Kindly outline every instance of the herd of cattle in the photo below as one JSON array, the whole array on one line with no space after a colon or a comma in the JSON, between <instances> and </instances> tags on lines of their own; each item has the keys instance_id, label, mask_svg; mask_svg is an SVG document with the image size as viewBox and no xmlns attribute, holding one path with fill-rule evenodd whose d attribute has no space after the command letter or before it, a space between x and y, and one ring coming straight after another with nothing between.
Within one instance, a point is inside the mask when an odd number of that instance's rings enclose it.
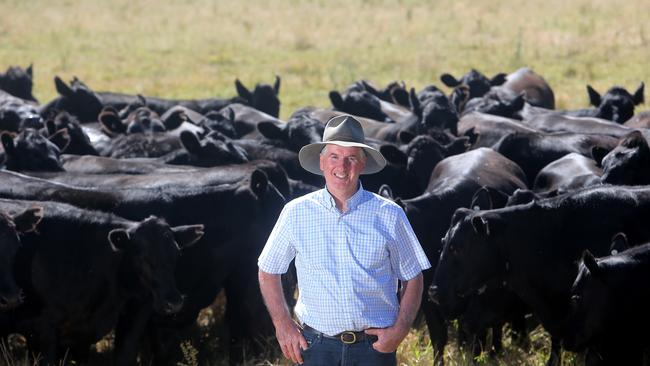
<instances>
[{"instance_id":1,"label":"herd of cattle","mask_svg":"<svg viewBox=\"0 0 650 366\"><path fill-rule=\"evenodd\" d=\"M89 357L90 346L113 330L115 335L114 360L117 365L135 364L138 359L155 364L177 364L181 344L202 309L210 305L222 289L227 299L225 321L229 330L230 362L241 362L244 346L275 333L258 291L256 259L285 201L322 187L322 178L302 170L296 154L304 144L320 141L326 120L341 113L355 115L361 121L369 143L378 147L390 164L382 172L361 178L365 188L396 200L404 209L433 267L426 272L422 307L436 356L434 362L441 365L449 320L458 319L460 339L476 352L486 349L500 350L502 326L509 322L515 342L525 348L532 315L552 337L552 350L547 364L560 365L561 348L584 353L586 365L643 364L648 340L650 289L646 282L650 271L650 188L650 112L633 113L644 100L644 83L633 93L616 86L601 94L587 85L591 108L556 111L553 91L543 78L527 68L489 78L473 70L459 79L446 73L441 78L449 93L431 84L418 92L394 81L383 89L361 79L342 91L330 91L331 109L307 107L295 111L287 121L279 120L279 76L272 85L258 83L252 91L236 79L237 96L229 99L175 100L92 90L76 77L69 83L54 77L58 98L41 105L32 94L32 68L10 67L0 78L0 125L4 169L0 170L0 335L19 333L26 337L30 351L41 354L46 364L55 364L64 354L81 362ZM293 299L292 274L286 276L287 299ZM487 332L492 331L492 344L486 344Z\"/></svg>"}]
</instances>

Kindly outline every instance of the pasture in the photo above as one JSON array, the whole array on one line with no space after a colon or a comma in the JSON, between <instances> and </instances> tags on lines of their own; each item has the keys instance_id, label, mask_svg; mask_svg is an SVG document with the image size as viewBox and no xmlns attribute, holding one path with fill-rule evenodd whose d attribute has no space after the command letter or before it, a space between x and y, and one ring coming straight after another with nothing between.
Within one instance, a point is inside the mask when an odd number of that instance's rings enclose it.
<instances>
[{"instance_id":1,"label":"pasture","mask_svg":"<svg viewBox=\"0 0 650 366\"><path fill-rule=\"evenodd\" d=\"M650 2L642 0L511 1L331 0L226 1L222 0L159 1L95 0L0 0L0 71L11 65L34 66L34 94L43 104L56 96L53 79L57 75L67 81L76 76L95 90L120 92L172 98L233 97L236 93L233 81L237 78L250 88L257 83L272 83L276 75L281 76L280 99L280 118L287 119L295 110L308 105L329 108L328 91L343 89L356 80L367 79L381 86L396 80L418 90L432 83L448 91L439 78L445 71L459 77L473 67L489 76L528 66L544 77L554 90L557 109L581 108L588 106L587 83L602 93L615 84L634 91L641 82L650 82L650 30L646 18L650 11ZM531 336L531 350L526 352L505 342L505 353L496 360L481 356L480 362L503 365L543 365L551 344L546 334L538 328ZM433 357L425 326L412 332L399 349L399 365L431 365ZM472 359L450 346L445 357L448 365L471 365ZM254 360L250 364L287 365L275 354L269 354L268 360ZM581 364L572 353L564 353L564 365ZM196 362L196 348L188 346L186 364ZM210 365L222 365L222 361L216 357ZM636 111L648 110L647 105L640 105ZM5 364L21 364L6 359ZM212 320L204 320L207 329Z\"/></svg>"}]
</instances>

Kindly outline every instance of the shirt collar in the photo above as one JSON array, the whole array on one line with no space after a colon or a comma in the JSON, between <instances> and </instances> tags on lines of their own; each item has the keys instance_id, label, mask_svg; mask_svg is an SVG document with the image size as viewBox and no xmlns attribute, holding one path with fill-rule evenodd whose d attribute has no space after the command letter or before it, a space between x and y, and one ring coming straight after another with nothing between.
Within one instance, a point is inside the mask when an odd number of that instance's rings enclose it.
<instances>
[{"instance_id":1,"label":"shirt collar","mask_svg":"<svg viewBox=\"0 0 650 366\"><path fill-rule=\"evenodd\" d=\"M364 201L365 192L366 192L363 188L362 184L359 180L359 185L358 189L353 196L350 197L347 201L348 212L354 210L360 204ZM336 208L335 200L331 194L327 189L327 185L322 189L322 193L319 197L319 201L327 208L331 210Z\"/></svg>"}]
</instances>

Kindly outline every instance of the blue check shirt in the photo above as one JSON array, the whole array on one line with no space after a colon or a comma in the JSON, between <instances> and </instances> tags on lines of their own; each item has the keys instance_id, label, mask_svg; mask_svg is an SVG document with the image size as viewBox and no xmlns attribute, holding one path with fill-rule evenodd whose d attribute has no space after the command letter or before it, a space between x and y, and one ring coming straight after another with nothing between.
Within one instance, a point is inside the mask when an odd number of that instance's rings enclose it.
<instances>
[{"instance_id":1,"label":"blue check shirt","mask_svg":"<svg viewBox=\"0 0 650 366\"><path fill-rule=\"evenodd\" d=\"M396 321L399 309L397 294L398 279L406 281L415 277L430 265L402 209L396 203L360 188L348 201L348 212L342 213L337 209L333 198L327 190L323 189L298 198L286 204L278 219L258 260L260 270L272 274L281 274L286 272L294 256L298 279L299 295L294 311L300 321L325 334L334 335L344 331L358 331L373 327L380 328L392 326Z\"/></svg>"}]
</instances>

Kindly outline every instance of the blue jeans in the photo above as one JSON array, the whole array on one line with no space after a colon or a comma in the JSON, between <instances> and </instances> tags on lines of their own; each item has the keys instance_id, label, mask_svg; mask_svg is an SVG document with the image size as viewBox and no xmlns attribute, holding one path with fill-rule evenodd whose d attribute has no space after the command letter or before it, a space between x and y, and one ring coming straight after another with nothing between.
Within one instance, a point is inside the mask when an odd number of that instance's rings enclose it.
<instances>
[{"instance_id":1,"label":"blue jeans","mask_svg":"<svg viewBox=\"0 0 650 366\"><path fill-rule=\"evenodd\" d=\"M368 339L352 344L345 344L339 340L323 337L322 334L308 330L304 330L303 333L308 345L307 349L301 351L304 366L397 366L396 352L388 353L382 353L375 350L372 346L373 341Z\"/></svg>"}]
</instances>

